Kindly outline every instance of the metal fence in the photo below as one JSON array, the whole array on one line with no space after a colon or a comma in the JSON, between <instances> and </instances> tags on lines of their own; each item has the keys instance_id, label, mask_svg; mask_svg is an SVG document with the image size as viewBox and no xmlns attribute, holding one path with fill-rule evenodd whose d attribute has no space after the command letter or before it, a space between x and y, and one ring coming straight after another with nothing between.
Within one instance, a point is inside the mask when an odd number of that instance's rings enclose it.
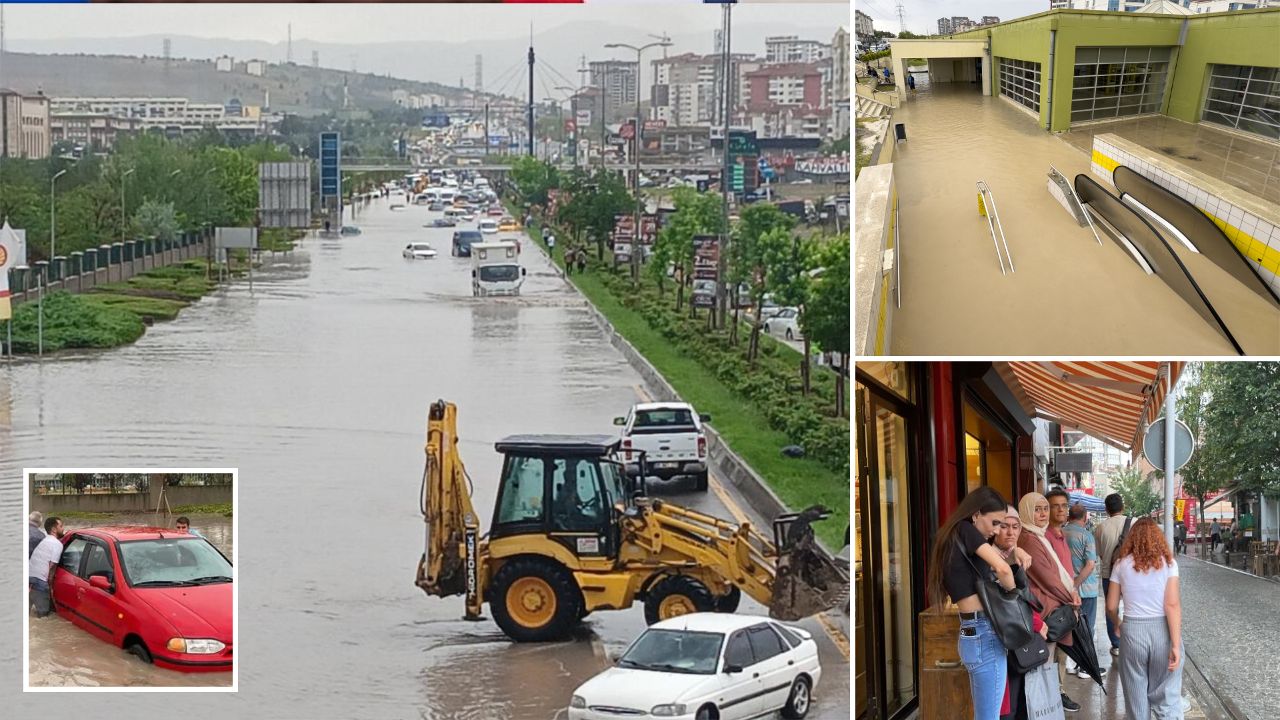
<instances>
[{"instance_id":1,"label":"metal fence","mask_svg":"<svg viewBox=\"0 0 1280 720\"><path fill-rule=\"evenodd\" d=\"M160 483L169 486L231 486L233 475L224 473L121 474L113 473L68 473L34 479L32 485L35 495L112 495L149 493L153 483Z\"/></svg>"}]
</instances>

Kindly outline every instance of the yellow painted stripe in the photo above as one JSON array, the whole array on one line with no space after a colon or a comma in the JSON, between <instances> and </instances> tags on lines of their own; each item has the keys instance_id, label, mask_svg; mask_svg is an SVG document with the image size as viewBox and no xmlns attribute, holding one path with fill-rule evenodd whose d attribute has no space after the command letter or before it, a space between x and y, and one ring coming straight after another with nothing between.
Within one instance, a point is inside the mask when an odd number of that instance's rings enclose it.
<instances>
[{"instance_id":1,"label":"yellow painted stripe","mask_svg":"<svg viewBox=\"0 0 1280 720\"><path fill-rule=\"evenodd\" d=\"M1092 162L1101 166L1109 172L1113 172L1116 167L1120 165L1119 162L1107 156L1096 149L1092 151Z\"/></svg>"},{"instance_id":2,"label":"yellow painted stripe","mask_svg":"<svg viewBox=\"0 0 1280 720\"><path fill-rule=\"evenodd\" d=\"M850 658L850 644L846 635L828 618L824 614L820 614L815 616L846 661Z\"/></svg>"},{"instance_id":3,"label":"yellow painted stripe","mask_svg":"<svg viewBox=\"0 0 1280 720\"><path fill-rule=\"evenodd\" d=\"M1224 220L1208 212L1201 210L1204 214L1216 224L1226 236L1244 256L1258 262L1263 268L1276 275L1280 275L1280 249L1268 247L1265 242L1228 223Z\"/></svg>"}]
</instances>

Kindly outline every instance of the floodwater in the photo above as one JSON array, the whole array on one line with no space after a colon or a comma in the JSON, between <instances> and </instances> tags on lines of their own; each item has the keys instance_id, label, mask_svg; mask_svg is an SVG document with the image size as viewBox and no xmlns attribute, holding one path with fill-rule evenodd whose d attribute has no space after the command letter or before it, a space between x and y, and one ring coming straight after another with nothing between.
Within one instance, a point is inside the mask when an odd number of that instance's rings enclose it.
<instances>
[{"instance_id":1,"label":"floodwater","mask_svg":"<svg viewBox=\"0 0 1280 720\"><path fill-rule=\"evenodd\" d=\"M613 432L611 421L636 401L640 379L597 327L584 303L527 240L522 259L529 272L520 298L471 298L468 260L449 257L451 230L422 228L435 214L416 206L391 212L380 199L351 220L364 234L340 239L310 237L294 252L267 257L250 293L245 280L201 301L128 348L0 369L0 506L16 534L21 504L17 479L23 466L238 467L239 692L184 702L181 715L192 718L254 716L287 718L418 717L435 720L562 717L573 689L609 664L606 653L622 649L645 627L641 608L592 614L573 641L514 646L491 621L464 622L462 598L428 598L413 582L425 535L418 507L427 407L439 397L458 403L462 455L475 486L475 504L487 529L500 462L492 443L506 435L523 432ZM802 623L818 637L825 671L810 718L848 718L848 663L815 620ZM171 714L173 701L161 696L110 695L64 707L109 716ZM674 501L730 518L716 494L671 489ZM17 645L0 644L0 677L18 677L21 654ZM405 260L400 253L406 243L431 241L440 254L433 260ZM12 701L19 717L47 713L46 697L19 696ZM19 593L16 552L0 559L12 593ZM16 626L16 602L1 602L0 627ZM740 612L765 612L745 599Z\"/></svg>"},{"instance_id":2,"label":"floodwater","mask_svg":"<svg viewBox=\"0 0 1280 720\"><path fill-rule=\"evenodd\" d=\"M917 77L917 88L895 113L893 122L906 124L908 139L894 150L895 176L899 195L902 305L893 318L891 354L910 355L1235 355L1230 343L1156 276L1146 276L1100 228L1101 245L1046 191L1047 175L1051 164L1069 178L1089 171L1089 157L1059 138L1044 132L1029 114L1005 99L982 96L974 85L941 83L930 86ZM983 179L991 188L1016 271L1002 276L987 219L978 214L976 183ZM1236 322L1252 323L1248 336L1274 339L1280 316L1256 316L1251 298L1246 306L1229 309ZM1214 268L1192 268L1211 300L1240 299Z\"/></svg>"},{"instance_id":3,"label":"floodwater","mask_svg":"<svg viewBox=\"0 0 1280 720\"><path fill-rule=\"evenodd\" d=\"M233 673L185 673L156 667L145 663L121 649L99 640L56 614L42 619L31 616L29 623L29 685L36 686L112 687L118 686L141 687L153 686L196 687L230 686ZM232 519L217 515L190 515L192 526L230 559L233 552ZM67 518L63 522L67 530L109 524L166 526L165 516L148 513L113 514L110 521Z\"/></svg>"}]
</instances>

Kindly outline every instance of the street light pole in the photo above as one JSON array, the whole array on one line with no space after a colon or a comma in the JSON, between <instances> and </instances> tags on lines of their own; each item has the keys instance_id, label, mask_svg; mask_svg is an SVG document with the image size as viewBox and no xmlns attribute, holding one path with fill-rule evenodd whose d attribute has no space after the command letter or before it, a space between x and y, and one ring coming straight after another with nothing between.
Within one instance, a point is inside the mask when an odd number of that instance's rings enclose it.
<instances>
[{"instance_id":1,"label":"street light pole","mask_svg":"<svg viewBox=\"0 0 1280 720\"><path fill-rule=\"evenodd\" d=\"M38 356L42 358L43 352L43 297L48 280L48 271L49 263L56 263L56 182L58 178L66 174L67 170L63 169L52 176L50 182L50 255L42 274L40 285L40 292L38 302Z\"/></svg>"},{"instance_id":2,"label":"street light pole","mask_svg":"<svg viewBox=\"0 0 1280 720\"><path fill-rule=\"evenodd\" d=\"M121 222L121 232L122 230L121 241L124 242L127 238L127 221L126 200L125 189L127 177L136 170L136 168L124 171L121 177L121 211L122 215Z\"/></svg>"},{"instance_id":3,"label":"street light pole","mask_svg":"<svg viewBox=\"0 0 1280 720\"><path fill-rule=\"evenodd\" d=\"M642 118L641 120L642 55L643 51L655 47L669 47L672 43L664 37L661 41L646 44L639 47L620 43L610 43L605 45L606 48L623 48L635 51L637 59L636 76L636 92L635 115L633 133L633 191L635 198L635 206L633 212L633 233L631 259L631 266L633 285L638 284L639 276L641 245L641 219L643 200L640 190L640 159Z\"/></svg>"},{"instance_id":4,"label":"street light pole","mask_svg":"<svg viewBox=\"0 0 1280 720\"><path fill-rule=\"evenodd\" d=\"M719 291L719 300L716 304L719 311L719 324L722 328L728 323L728 297L736 298L737 288L732 289L732 296L725 286L727 271L728 246L730 241L729 222L730 175L731 167L729 144L732 104L732 56L730 42L732 3L726 3L723 7L723 89L724 97L722 146L723 154L723 165L721 182L722 200L722 228L723 232L717 271Z\"/></svg>"}]
</instances>

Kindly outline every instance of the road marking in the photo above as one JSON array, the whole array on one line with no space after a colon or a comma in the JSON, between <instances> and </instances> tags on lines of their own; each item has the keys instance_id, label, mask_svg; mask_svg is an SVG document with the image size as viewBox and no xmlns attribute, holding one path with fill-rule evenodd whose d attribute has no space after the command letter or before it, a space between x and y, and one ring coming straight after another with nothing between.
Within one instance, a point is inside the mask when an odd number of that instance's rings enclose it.
<instances>
[{"instance_id":1,"label":"road marking","mask_svg":"<svg viewBox=\"0 0 1280 720\"><path fill-rule=\"evenodd\" d=\"M731 496L722 481L708 469L709 487L736 520L739 525L745 525L750 522L748 516ZM849 639L840 628L822 614L817 614L815 618L846 661L848 661L850 654L850 646ZM651 402L651 397L642 385L636 385L635 390L638 396L646 402Z\"/></svg>"}]
</instances>

